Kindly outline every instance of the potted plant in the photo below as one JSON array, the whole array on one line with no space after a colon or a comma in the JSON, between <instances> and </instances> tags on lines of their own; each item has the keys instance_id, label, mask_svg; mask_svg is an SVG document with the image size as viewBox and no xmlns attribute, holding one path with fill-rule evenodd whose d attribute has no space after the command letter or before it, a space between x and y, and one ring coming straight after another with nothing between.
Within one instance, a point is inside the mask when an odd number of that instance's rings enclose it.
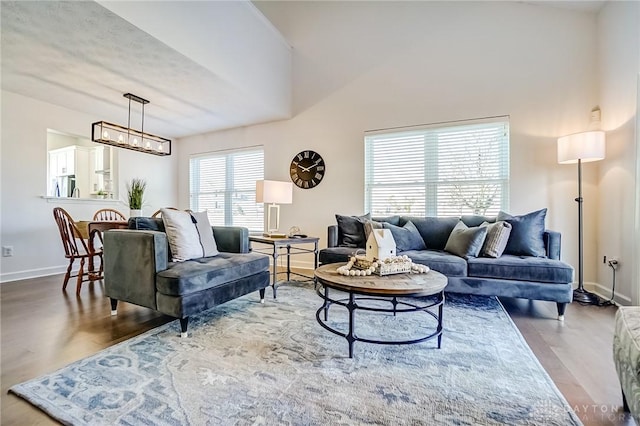
<instances>
[{"instance_id":1,"label":"potted plant","mask_svg":"<svg viewBox=\"0 0 640 426\"><path fill-rule=\"evenodd\" d=\"M130 209L130 217L137 217L142 216L142 206L143 202L144 192L146 188L146 182L142 179L134 178L126 184L126 186L128 197L128 201Z\"/></svg>"}]
</instances>

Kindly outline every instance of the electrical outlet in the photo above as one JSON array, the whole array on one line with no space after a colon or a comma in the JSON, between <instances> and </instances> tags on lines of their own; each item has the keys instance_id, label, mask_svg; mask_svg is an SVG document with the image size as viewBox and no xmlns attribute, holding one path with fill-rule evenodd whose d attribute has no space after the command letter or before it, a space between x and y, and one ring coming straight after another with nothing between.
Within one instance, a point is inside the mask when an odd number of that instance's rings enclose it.
<instances>
[{"instance_id":1,"label":"electrical outlet","mask_svg":"<svg viewBox=\"0 0 640 426\"><path fill-rule=\"evenodd\" d=\"M5 257L10 257L14 255L14 247L12 246L3 246L2 249L2 256Z\"/></svg>"}]
</instances>

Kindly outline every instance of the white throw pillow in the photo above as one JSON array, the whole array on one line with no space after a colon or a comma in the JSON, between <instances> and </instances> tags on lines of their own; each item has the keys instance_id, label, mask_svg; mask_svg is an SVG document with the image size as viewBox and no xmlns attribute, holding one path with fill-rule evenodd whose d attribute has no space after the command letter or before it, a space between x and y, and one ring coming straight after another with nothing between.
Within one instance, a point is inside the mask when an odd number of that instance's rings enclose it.
<instances>
[{"instance_id":1,"label":"white throw pillow","mask_svg":"<svg viewBox=\"0 0 640 426\"><path fill-rule=\"evenodd\" d=\"M203 251L203 257L210 257L218 255L219 253L210 223L206 211L202 212L191 212L192 217L195 219L197 231L199 235L200 241Z\"/></svg>"},{"instance_id":2,"label":"white throw pillow","mask_svg":"<svg viewBox=\"0 0 640 426\"><path fill-rule=\"evenodd\" d=\"M172 255L172 259L175 263L191 259L203 257L204 252L196 226L193 221L191 214L185 211L166 209L161 209L164 225Z\"/></svg>"}]
</instances>

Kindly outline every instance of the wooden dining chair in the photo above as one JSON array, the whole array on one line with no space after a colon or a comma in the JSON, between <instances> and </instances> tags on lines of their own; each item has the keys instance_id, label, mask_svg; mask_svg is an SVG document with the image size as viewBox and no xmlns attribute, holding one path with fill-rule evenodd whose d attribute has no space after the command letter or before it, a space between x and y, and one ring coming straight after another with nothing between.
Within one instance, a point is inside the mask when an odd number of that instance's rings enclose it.
<instances>
[{"instance_id":1,"label":"wooden dining chair","mask_svg":"<svg viewBox=\"0 0 640 426\"><path fill-rule=\"evenodd\" d=\"M114 209L108 208L98 210L94 215L93 218L94 221L120 221L124 222L127 221L126 217L120 212Z\"/></svg>"},{"instance_id":2,"label":"wooden dining chair","mask_svg":"<svg viewBox=\"0 0 640 426\"><path fill-rule=\"evenodd\" d=\"M161 209L159 209L153 213L151 217L156 218L160 218L162 216L161 213ZM175 210L179 210L179 209L171 207L166 207L166 209Z\"/></svg>"},{"instance_id":3,"label":"wooden dining chair","mask_svg":"<svg viewBox=\"0 0 640 426\"><path fill-rule=\"evenodd\" d=\"M82 234L76 225L72 217L62 208L57 207L53 209L53 214L58 227L65 252L65 257L69 259L69 264L64 278L63 287L65 291L70 277L77 277L76 294L80 293L82 282L87 281L93 281L99 278L102 274L103 265L102 250L100 249L92 253L88 248L86 240L82 238ZM98 274L94 274L94 271L89 270L85 271L85 260L96 256L99 257L100 263ZM76 259L80 259L80 266L76 275L71 274L73 264Z\"/></svg>"}]
</instances>

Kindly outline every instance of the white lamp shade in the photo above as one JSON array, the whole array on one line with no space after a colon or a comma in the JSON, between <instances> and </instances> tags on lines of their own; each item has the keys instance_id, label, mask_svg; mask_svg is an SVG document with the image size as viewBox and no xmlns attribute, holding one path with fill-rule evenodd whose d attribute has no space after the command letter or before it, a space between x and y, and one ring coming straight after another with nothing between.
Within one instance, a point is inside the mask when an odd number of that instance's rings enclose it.
<instances>
[{"instance_id":1,"label":"white lamp shade","mask_svg":"<svg viewBox=\"0 0 640 426\"><path fill-rule=\"evenodd\" d=\"M577 163L579 159L582 163L603 160L605 157L605 131L589 131L565 136L558 139L557 152L558 163L563 164Z\"/></svg>"},{"instance_id":2,"label":"white lamp shade","mask_svg":"<svg viewBox=\"0 0 640 426\"><path fill-rule=\"evenodd\" d=\"M268 180L260 180L256 182L256 203L263 203L292 204L293 183L289 182L285 182Z\"/></svg>"}]
</instances>

